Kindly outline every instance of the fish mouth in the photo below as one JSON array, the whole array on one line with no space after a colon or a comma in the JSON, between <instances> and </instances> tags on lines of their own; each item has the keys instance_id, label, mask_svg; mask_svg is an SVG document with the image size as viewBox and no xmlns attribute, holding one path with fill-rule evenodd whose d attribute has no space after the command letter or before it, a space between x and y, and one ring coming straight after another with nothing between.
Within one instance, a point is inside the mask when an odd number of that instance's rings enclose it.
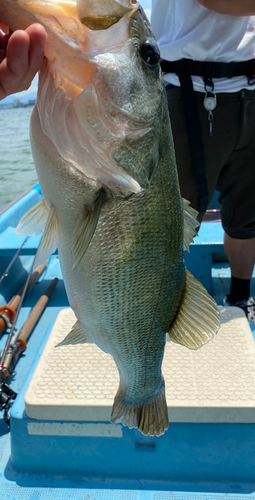
<instances>
[{"instance_id":1,"label":"fish mouth","mask_svg":"<svg viewBox=\"0 0 255 500\"><path fill-rule=\"evenodd\" d=\"M133 102L130 106L127 92L121 88L122 70L131 73L130 62L136 51L131 32L131 25L140 5L134 0L0 0L0 18L13 30L26 27L33 22L39 22L44 26L47 32L45 55L49 62L40 72L38 99L37 105L42 131L53 143L61 157L88 178L122 192L138 192L142 189L138 182L129 175L125 168L121 168L115 159L114 150L119 147L128 139L138 139L151 130L151 120L141 119ZM112 61L115 61L115 72L113 77L117 83L113 89L111 74L113 70Z\"/></svg>"},{"instance_id":2,"label":"fish mouth","mask_svg":"<svg viewBox=\"0 0 255 500\"><path fill-rule=\"evenodd\" d=\"M98 57L103 56L108 52L114 52L121 47L128 46L130 39L130 23L133 16L139 9L139 4L134 0L103 0L99 1L91 0L0 0L0 18L9 25L11 29L24 29L33 22L39 22L44 26L47 32L47 38L45 54L56 70L77 87L77 93L83 91L89 84L93 85L100 100L97 83L92 80L98 68ZM140 129L142 134L148 127L148 122L142 122L133 115L132 110L127 109L123 106L116 105L105 87L104 94L108 98L109 107L103 113L105 122L112 127L129 128L131 133ZM128 51L132 51L132 47L128 47ZM116 115L120 119L115 119Z\"/></svg>"},{"instance_id":3,"label":"fish mouth","mask_svg":"<svg viewBox=\"0 0 255 500\"><path fill-rule=\"evenodd\" d=\"M90 82L96 68L94 60L96 53L101 53L123 44L129 37L129 21L139 8L139 4L134 0L102 0L98 1L92 0L0 0L0 19L13 30L25 29L34 22L38 22L45 27L47 34L45 53L47 58L57 70L73 83L82 89ZM108 30L119 25L109 37Z\"/></svg>"},{"instance_id":4,"label":"fish mouth","mask_svg":"<svg viewBox=\"0 0 255 500\"><path fill-rule=\"evenodd\" d=\"M33 22L39 22L44 26L47 32L47 38L45 52L47 59L53 64L54 68L70 82L77 87L77 93L86 88L88 84L92 84L99 96L97 83L94 79L95 72L99 69L99 59L103 60L108 54L116 56L116 51L120 52L120 59L127 52L129 58L133 51L130 29L130 24L134 15L139 9L139 3L133 0L0 0L0 18L13 30L25 28ZM104 93L109 101L109 112L105 113L107 121L114 125L117 121L113 119L116 112L123 124L126 120L131 130L147 129L149 124L148 120L142 122L127 105L117 105L105 86Z\"/></svg>"},{"instance_id":5,"label":"fish mouth","mask_svg":"<svg viewBox=\"0 0 255 500\"><path fill-rule=\"evenodd\" d=\"M76 10L78 17L83 24L92 30L100 30L107 29L120 20L123 16L132 11L136 11L139 7L139 3L134 0L103 0L99 1L91 0L10 0L23 8L35 14L38 13L46 16L49 14L55 16L73 16Z\"/></svg>"},{"instance_id":6,"label":"fish mouth","mask_svg":"<svg viewBox=\"0 0 255 500\"><path fill-rule=\"evenodd\" d=\"M114 0L101 0L101 2L96 2L93 0L86 0L86 2L83 0L77 0L77 12L80 19L83 24L92 30L102 30L107 29L118 22L121 18L132 11L133 12L139 8L139 4L134 0L122 0L118 1Z\"/></svg>"}]
</instances>

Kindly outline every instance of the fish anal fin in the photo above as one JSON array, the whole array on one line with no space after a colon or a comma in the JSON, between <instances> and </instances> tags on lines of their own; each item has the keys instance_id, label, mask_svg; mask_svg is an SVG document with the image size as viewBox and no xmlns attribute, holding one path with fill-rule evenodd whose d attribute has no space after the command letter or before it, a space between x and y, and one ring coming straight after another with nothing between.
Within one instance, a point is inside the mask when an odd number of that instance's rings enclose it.
<instances>
[{"instance_id":1,"label":"fish anal fin","mask_svg":"<svg viewBox=\"0 0 255 500\"><path fill-rule=\"evenodd\" d=\"M73 326L69 334L55 347L71 345L82 344L89 342L91 342L90 340L85 333L83 328L79 321L77 321Z\"/></svg>"},{"instance_id":2,"label":"fish anal fin","mask_svg":"<svg viewBox=\"0 0 255 500\"><path fill-rule=\"evenodd\" d=\"M197 228L201 225L197 219L198 212L190 206L190 202L188 201L184 198L182 198L183 205L184 227L184 234L183 238L184 250L187 250L189 253L189 246L192 241L193 243L193 240L194 236L198 236Z\"/></svg>"},{"instance_id":3,"label":"fish anal fin","mask_svg":"<svg viewBox=\"0 0 255 500\"><path fill-rule=\"evenodd\" d=\"M43 263L48 259L51 254L55 252L58 246L59 242L59 224L57 214L55 209L53 205L49 211L47 220L44 232L39 245L34 267L36 267Z\"/></svg>"},{"instance_id":4,"label":"fish anal fin","mask_svg":"<svg viewBox=\"0 0 255 500\"><path fill-rule=\"evenodd\" d=\"M214 300L207 292L200 282L193 277L193 275L186 270L186 288L177 314L169 329L168 333L171 340L176 343L183 345L191 349L197 349L208 342L214 337L218 330L220 325L220 317L216 302Z\"/></svg>"},{"instance_id":5,"label":"fish anal fin","mask_svg":"<svg viewBox=\"0 0 255 500\"><path fill-rule=\"evenodd\" d=\"M116 395L112 409L111 422L119 422L130 428L137 428L142 434L146 435L155 436L153 435L160 436L167 430L169 422L168 419L168 413L165 395L165 388L163 386L153 401L146 404L134 405L127 404L125 401L125 397L119 389Z\"/></svg>"},{"instance_id":6,"label":"fish anal fin","mask_svg":"<svg viewBox=\"0 0 255 500\"><path fill-rule=\"evenodd\" d=\"M24 214L21 219L15 231L16 234L28 236L34 236L43 234L46 225L50 210L43 199L37 203Z\"/></svg>"},{"instance_id":7,"label":"fish anal fin","mask_svg":"<svg viewBox=\"0 0 255 500\"><path fill-rule=\"evenodd\" d=\"M98 195L92 207L85 207L84 211L81 216L78 220L75 227L72 248L71 247L72 252L73 270L78 266L82 259L90 243L96 229L101 210L106 198L106 194L104 190L101 190Z\"/></svg>"}]
</instances>

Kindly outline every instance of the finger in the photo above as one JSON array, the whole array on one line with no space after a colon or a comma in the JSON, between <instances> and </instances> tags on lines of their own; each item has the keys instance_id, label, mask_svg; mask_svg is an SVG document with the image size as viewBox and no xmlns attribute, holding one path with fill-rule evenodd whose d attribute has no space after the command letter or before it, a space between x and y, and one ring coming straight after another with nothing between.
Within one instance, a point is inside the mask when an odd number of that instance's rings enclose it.
<instances>
[{"instance_id":1,"label":"finger","mask_svg":"<svg viewBox=\"0 0 255 500\"><path fill-rule=\"evenodd\" d=\"M9 71L7 67L6 66L6 57L0 64L0 100L4 99L10 92L7 91L8 85L8 75Z\"/></svg>"},{"instance_id":2,"label":"finger","mask_svg":"<svg viewBox=\"0 0 255 500\"><path fill-rule=\"evenodd\" d=\"M4 23L0 20L0 31L1 29L3 33L8 34L9 32L9 27Z\"/></svg>"},{"instance_id":3,"label":"finger","mask_svg":"<svg viewBox=\"0 0 255 500\"><path fill-rule=\"evenodd\" d=\"M0 50L2 50L6 51L7 46L9 38L10 38L10 35L2 35L0 38Z\"/></svg>"},{"instance_id":4,"label":"finger","mask_svg":"<svg viewBox=\"0 0 255 500\"><path fill-rule=\"evenodd\" d=\"M6 49L9 37L9 35L5 34L1 31L0 32L0 63L6 56ZM0 30L1 28L1 21L0 23ZM7 29L8 31L8 27L6 27Z\"/></svg>"},{"instance_id":5,"label":"finger","mask_svg":"<svg viewBox=\"0 0 255 500\"><path fill-rule=\"evenodd\" d=\"M44 48L46 37L46 31L40 24L33 24L25 31L19 30L15 31L9 39L6 52L6 57L4 60L3 57L5 56L4 51L0 52L0 100L10 94L25 90L29 87L35 75L42 65L44 58ZM1 63L1 56L3 59Z\"/></svg>"},{"instance_id":6,"label":"finger","mask_svg":"<svg viewBox=\"0 0 255 500\"><path fill-rule=\"evenodd\" d=\"M5 60L6 54L6 50L2 49L0 49L0 64L3 60L4 58Z\"/></svg>"},{"instance_id":7,"label":"finger","mask_svg":"<svg viewBox=\"0 0 255 500\"><path fill-rule=\"evenodd\" d=\"M30 38L29 62L29 66L28 75L33 79L35 75L39 70L43 62L44 58L44 51L46 39L47 36L44 27L39 24L33 24L27 28L26 31Z\"/></svg>"},{"instance_id":8,"label":"finger","mask_svg":"<svg viewBox=\"0 0 255 500\"><path fill-rule=\"evenodd\" d=\"M30 39L28 34L24 31L18 30L10 37L7 48L6 57L0 64L0 100L13 93L24 90L29 87L30 83L26 78L26 74L29 66L29 57Z\"/></svg>"},{"instance_id":9,"label":"finger","mask_svg":"<svg viewBox=\"0 0 255 500\"><path fill-rule=\"evenodd\" d=\"M27 83L23 76L18 76L11 72L8 66L7 61L6 57L0 64L0 101L9 95L19 92L28 88L31 82Z\"/></svg>"},{"instance_id":10,"label":"finger","mask_svg":"<svg viewBox=\"0 0 255 500\"><path fill-rule=\"evenodd\" d=\"M17 30L12 35L9 40L6 53L7 57L7 66L11 74L12 72L14 79L15 77L22 78L27 73L29 66L29 59L30 39L29 35L25 31Z\"/></svg>"}]
</instances>

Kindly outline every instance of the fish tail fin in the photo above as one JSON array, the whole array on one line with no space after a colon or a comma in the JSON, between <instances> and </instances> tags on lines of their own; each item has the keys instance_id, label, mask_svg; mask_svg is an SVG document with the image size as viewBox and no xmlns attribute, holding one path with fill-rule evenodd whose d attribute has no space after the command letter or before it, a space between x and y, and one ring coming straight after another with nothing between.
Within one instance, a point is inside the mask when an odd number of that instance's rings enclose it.
<instances>
[{"instance_id":1,"label":"fish tail fin","mask_svg":"<svg viewBox=\"0 0 255 500\"><path fill-rule=\"evenodd\" d=\"M197 349L211 340L218 331L220 323L220 317L216 302L214 300L207 292L201 283L195 279L193 275L186 270L186 288L179 309L173 322L170 327L168 332L170 339L174 342L185 346L191 349Z\"/></svg>"},{"instance_id":2,"label":"fish tail fin","mask_svg":"<svg viewBox=\"0 0 255 500\"><path fill-rule=\"evenodd\" d=\"M167 430L169 422L168 419L168 413L165 394L165 387L163 386L154 399L154 400L146 404L132 405L125 402L125 396L122 391L118 390L117 394L116 394L112 410L111 418L111 422L119 422L130 428L137 428L143 435L155 435L160 436Z\"/></svg>"}]
</instances>

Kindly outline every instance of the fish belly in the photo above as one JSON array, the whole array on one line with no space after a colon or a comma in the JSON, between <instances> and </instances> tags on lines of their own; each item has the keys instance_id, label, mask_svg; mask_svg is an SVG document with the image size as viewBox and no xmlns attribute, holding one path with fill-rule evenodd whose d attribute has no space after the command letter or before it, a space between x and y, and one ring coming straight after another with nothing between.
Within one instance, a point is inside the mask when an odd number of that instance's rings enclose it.
<instances>
[{"instance_id":1,"label":"fish belly","mask_svg":"<svg viewBox=\"0 0 255 500\"><path fill-rule=\"evenodd\" d=\"M176 177L168 166L172 164L169 157L161 159L149 189L125 199L109 199L103 208L96 230L87 251L76 269L72 269L72 256L70 250L75 222L84 208L89 190L84 179L60 158L47 137L32 141L39 179L46 202L56 208L60 229L59 253L62 271L69 301L86 335L100 347L112 355L118 367L120 375L120 386L116 398L127 408L134 412L134 408L155 404L156 399L164 400L165 407L164 383L161 371L161 367L167 331L177 311L184 290L185 270L183 259L183 220L181 200ZM130 415L122 421L131 427L138 427L141 415L131 419ZM166 426L162 429L147 427L148 433L163 433Z\"/></svg>"},{"instance_id":2,"label":"fish belly","mask_svg":"<svg viewBox=\"0 0 255 500\"><path fill-rule=\"evenodd\" d=\"M131 427L139 427L140 421L136 408L142 409L148 405L154 405L156 410L151 409L146 413L152 417L151 427L146 425L141 432L148 433L161 433L156 427L155 411L161 413L161 407L165 405L164 384L161 369L167 331L177 311L184 289L184 270L182 246L182 218L181 207L176 194L172 193L171 179L165 179L165 165L161 164L149 190L139 195L131 196L128 200L118 201L109 201L102 212L94 237L77 271L77 282L72 281L70 270L65 264L65 254L62 255L63 266L68 295L75 312L87 335L100 347L112 355L118 367L120 376L120 384L113 413L113 420L119 420ZM123 418L123 405L126 409L127 416ZM162 420L166 419L164 407Z\"/></svg>"}]
</instances>

